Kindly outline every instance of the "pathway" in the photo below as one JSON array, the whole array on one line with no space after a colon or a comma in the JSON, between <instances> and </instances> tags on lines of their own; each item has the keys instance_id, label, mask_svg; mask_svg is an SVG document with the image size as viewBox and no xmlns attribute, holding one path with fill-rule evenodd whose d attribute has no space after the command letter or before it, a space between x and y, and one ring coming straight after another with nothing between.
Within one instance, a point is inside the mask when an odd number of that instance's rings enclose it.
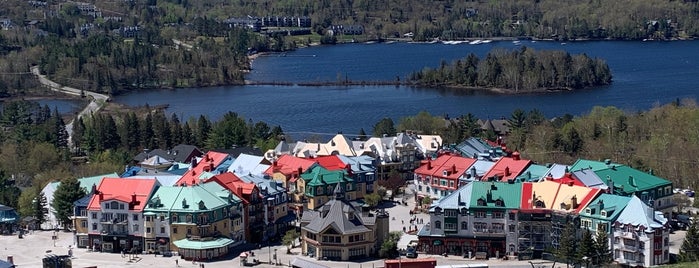
<instances>
[{"instance_id":1,"label":"pathway","mask_svg":"<svg viewBox=\"0 0 699 268\"><path fill-rule=\"evenodd\" d=\"M83 116L91 114L102 108L109 100L109 96L85 90L78 89L61 85L48 79L45 75L41 74L38 66L32 66L30 69L32 74L36 75L41 84L53 91L76 96L82 96L84 95L90 98L90 103L74 118L65 126L68 134L68 140L69 148L72 147L72 131L74 120Z\"/></svg>"}]
</instances>

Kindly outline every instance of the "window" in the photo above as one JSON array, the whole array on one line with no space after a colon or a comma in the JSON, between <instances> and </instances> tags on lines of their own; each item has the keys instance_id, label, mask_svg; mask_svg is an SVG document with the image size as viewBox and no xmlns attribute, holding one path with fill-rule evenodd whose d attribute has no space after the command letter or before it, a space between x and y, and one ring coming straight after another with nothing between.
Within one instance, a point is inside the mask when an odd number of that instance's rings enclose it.
<instances>
[{"instance_id":1,"label":"window","mask_svg":"<svg viewBox=\"0 0 699 268\"><path fill-rule=\"evenodd\" d=\"M324 193L323 189L325 189L321 186L318 186L317 188L317 192L316 194L320 195Z\"/></svg>"},{"instance_id":2,"label":"window","mask_svg":"<svg viewBox=\"0 0 699 268\"><path fill-rule=\"evenodd\" d=\"M139 218L138 214L133 214L133 221L138 221L139 219Z\"/></svg>"},{"instance_id":3,"label":"window","mask_svg":"<svg viewBox=\"0 0 699 268\"><path fill-rule=\"evenodd\" d=\"M486 201L483 199L478 199L477 201L477 205L480 206L486 206Z\"/></svg>"},{"instance_id":4,"label":"window","mask_svg":"<svg viewBox=\"0 0 699 268\"><path fill-rule=\"evenodd\" d=\"M597 229L598 231L607 232L608 230L608 223L597 223Z\"/></svg>"},{"instance_id":5,"label":"window","mask_svg":"<svg viewBox=\"0 0 699 268\"><path fill-rule=\"evenodd\" d=\"M104 203L105 209L110 209L110 204L109 203L105 203L105 205Z\"/></svg>"},{"instance_id":6,"label":"window","mask_svg":"<svg viewBox=\"0 0 699 268\"><path fill-rule=\"evenodd\" d=\"M449 181L449 187L452 188L454 187L454 181Z\"/></svg>"},{"instance_id":7,"label":"window","mask_svg":"<svg viewBox=\"0 0 699 268\"><path fill-rule=\"evenodd\" d=\"M581 220L581 228L589 229L591 225L591 221L589 220Z\"/></svg>"},{"instance_id":8,"label":"window","mask_svg":"<svg viewBox=\"0 0 699 268\"><path fill-rule=\"evenodd\" d=\"M501 233L504 231L504 224L500 223L492 223L491 226L492 230L496 232Z\"/></svg>"},{"instance_id":9,"label":"window","mask_svg":"<svg viewBox=\"0 0 699 268\"><path fill-rule=\"evenodd\" d=\"M486 213L482 211L477 211L475 215L475 218L484 218L486 217Z\"/></svg>"},{"instance_id":10,"label":"window","mask_svg":"<svg viewBox=\"0 0 699 268\"><path fill-rule=\"evenodd\" d=\"M178 231L177 227L173 227L172 230L173 233L176 234L178 233Z\"/></svg>"},{"instance_id":11,"label":"window","mask_svg":"<svg viewBox=\"0 0 699 268\"><path fill-rule=\"evenodd\" d=\"M457 217L457 210L448 209L446 210L445 211L445 217Z\"/></svg>"},{"instance_id":12,"label":"window","mask_svg":"<svg viewBox=\"0 0 699 268\"><path fill-rule=\"evenodd\" d=\"M499 199L495 201L495 205L500 207L504 206L504 204L503 200Z\"/></svg>"},{"instance_id":13,"label":"window","mask_svg":"<svg viewBox=\"0 0 699 268\"><path fill-rule=\"evenodd\" d=\"M516 229L516 226L513 224L511 224L508 226L509 232L514 233Z\"/></svg>"},{"instance_id":14,"label":"window","mask_svg":"<svg viewBox=\"0 0 699 268\"><path fill-rule=\"evenodd\" d=\"M606 211L605 210L601 210L600 213L601 216L606 217L607 215Z\"/></svg>"},{"instance_id":15,"label":"window","mask_svg":"<svg viewBox=\"0 0 699 268\"><path fill-rule=\"evenodd\" d=\"M437 229L441 229L441 221L436 221L435 224L435 228Z\"/></svg>"},{"instance_id":16,"label":"window","mask_svg":"<svg viewBox=\"0 0 699 268\"><path fill-rule=\"evenodd\" d=\"M124 204L119 204L119 209L124 210Z\"/></svg>"},{"instance_id":17,"label":"window","mask_svg":"<svg viewBox=\"0 0 699 268\"><path fill-rule=\"evenodd\" d=\"M192 232L191 228L187 228L187 235L191 235L192 233Z\"/></svg>"},{"instance_id":18,"label":"window","mask_svg":"<svg viewBox=\"0 0 699 268\"><path fill-rule=\"evenodd\" d=\"M165 227L160 227L160 233L163 234L165 233Z\"/></svg>"},{"instance_id":19,"label":"window","mask_svg":"<svg viewBox=\"0 0 699 268\"><path fill-rule=\"evenodd\" d=\"M92 230L94 230L92 231L97 230L97 223L93 223L92 226Z\"/></svg>"},{"instance_id":20,"label":"window","mask_svg":"<svg viewBox=\"0 0 699 268\"><path fill-rule=\"evenodd\" d=\"M493 212L493 218L500 219L504 218L504 213L502 212Z\"/></svg>"},{"instance_id":21,"label":"window","mask_svg":"<svg viewBox=\"0 0 699 268\"><path fill-rule=\"evenodd\" d=\"M83 228L87 228L87 221L81 221L81 227Z\"/></svg>"},{"instance_id":22,"label":"window","mask_svg":"<svg viewBox=\"0 0 699 268\"><path fill-rule=\"evenodd\" d=\"M435 177L432 181L433 185L438 185L438 179L436 178Z\"/></svg>"},{"instance_id":23,"label":"window","mask_svg":"<svg viewBox=\"0 0 699 268\"><path fill-rule=\"evenodd\" d=\"M461 230L467 230L468 228L468 223L466 221L462 221L464 222L461 222Z\"/></svg>"},{"instance_id":24,"label":"window","mask_svg":"<svg viewBox=\"0 0 699 268\"><path fill-rule=\"evenodd\" d=\"M352 186L350 183L347 183L346 186L346 191L351 191L352 189L351 185Z\"/></svg>"},{"instance_id":25,"label":"window","mask_svg":"<svg viewBox=\"0 0 699 268\"><path fill-rule=\"evenodd\" d=\"M136 232L139 230L139 225L138 224L134 224L133 227L133 231Z\"/></svg>"},{"instance_id":26,"label":"window","mask_svg":"<svg viewBox=\"0 0 699 268\"><path fill-rule=\"evenodd\" d=\"M152 228L148 227L146 229L146 233L150 234L152 230L150 229Z\"/></svg>"},{"instance_id":27,"label":"window","mask_svg":"<svg viewBox=\"0 0 699 268\"><path fill-rule=\"evenodd\" d=\"M513 220L512 221L516 220L516 214L514 213L509 213L509 220Z\"/></svg>"},{"instance_id":28,"label":"window","mask_svg":"<svg viewBox=\"0 0 699 268\"><path fill-rule=\"evenodd\" d=\"M147 222L151 222L152 221L152 217L150 216L145 216L145 221Z\"/></svg>"},{"instance_id":29,"label":"window","mask_svg":"<svg viewBox=\"0 0 699 268\"><path fill-rule=\"evenodd\" d=\"M97 213L93 212L91 214L91 218L93 219L97 219Z\"/></svg>"},{"instance_id":30,"label":"window","mask_svg":"<svg viewBox=\"0 0 699 268\"><path fill-rule=\"evenodd\" d=\"M444 226L445 225L444 229L447 230L451 230L456 231L456 224L454 223L448 223L445 222Z\"/></svg>"},{"instance_id":31,"label":"window","mask_svg":"<svg viewBox=\"0 0 699 268\"><path fill-rule=\"evenodd\" d=\"M178 216L177 214L173 214L171 218L172 222L174 223L178 222Z\"/></svg>"}]
</instances>

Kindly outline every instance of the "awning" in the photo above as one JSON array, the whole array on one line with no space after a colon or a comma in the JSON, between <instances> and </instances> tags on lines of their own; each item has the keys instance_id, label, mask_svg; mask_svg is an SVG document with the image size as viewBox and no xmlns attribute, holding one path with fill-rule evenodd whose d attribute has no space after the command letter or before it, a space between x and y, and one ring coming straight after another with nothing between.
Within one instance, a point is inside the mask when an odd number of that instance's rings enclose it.
<instances>
[{"instance_id":1,"label":"awning","mask_svg":"<svg viewBox=\"0 0 699 268\"><path fill-rule=\"evenodd\" d=\"M160 238L158 241L159 243L164 245L165 244L167 243L167 240L163 238Z\"/></svg>"},{"instance_id":2,"label":"awning","mask_svg":"<svg viewBox=\"0 0 699 268\"><path fill-rule=\"evenodd\" d=\"M226 247L235 242L234 240L224 237L206 241L198 241L186 239L179 240L174 242L174 245L181 249L188 249L199 250L221 248Z\"/></svg>"}]
</instances>

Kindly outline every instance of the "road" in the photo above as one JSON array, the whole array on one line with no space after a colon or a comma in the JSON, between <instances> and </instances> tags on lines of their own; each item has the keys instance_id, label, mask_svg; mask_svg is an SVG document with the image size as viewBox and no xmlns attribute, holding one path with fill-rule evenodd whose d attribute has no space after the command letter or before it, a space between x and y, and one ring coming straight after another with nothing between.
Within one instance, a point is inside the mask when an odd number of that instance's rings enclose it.
<instances>
[{"instance_id":1,"label":"road","mask_svg":"<svg viewBox=\"0 0 699 268\"><path fill-rule=\"evenodd\" d=\"M32 66L30 69L31 73L36 76L41 84L53 91L76 96L85 96L90 98L90 103L74 118L65 126L68 133L68 138L69 148L72 147L72 131L74 120L83 116L91 114L102 108L109 100L109 96L85 90L78 89L61 85L48 79L45 75L41 74L38 66Z\"/></svg>"}]
</instances>

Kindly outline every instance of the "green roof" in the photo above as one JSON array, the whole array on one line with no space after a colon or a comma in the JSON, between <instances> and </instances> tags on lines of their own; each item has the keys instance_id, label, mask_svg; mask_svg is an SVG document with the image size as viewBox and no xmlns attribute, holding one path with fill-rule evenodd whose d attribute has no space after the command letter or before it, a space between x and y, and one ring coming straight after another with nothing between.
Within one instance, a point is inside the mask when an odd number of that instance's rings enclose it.
<instances>
[{"instance_id":1,"label":"green roof","mask_svg":"<svg viewBox=\"0 0 699 268\"><path fill-rule=\"evenodd\" d=\"M519 209L521 198L521 191L522 183L493 182L487 182L475 181L473 186L470 198L470 208L496 208L495 203L496 200L500 199L505 203L499 208L512 209ZM481 197L487 201L486 206L478 206L478 201Z\"/></svg>"},{"instance_id":2,"label":"green roof","mask_svg":"<svg viewBox=\"0 0 699 268\"><path fill-rule=\"evenodd\" d=\"M220 192L226 189L216 183L207 183L206 186L199 184L191 186L161 186L151 197L148 206L143 210L146 211L190 212L191 213L212 211L220 208L232 205L234 203L228 201L227 198L220 196ZM200 209L199 202L203 202L204 207ZM157 207L158 199L161 205ZM231 193L229 196L233 196Z\"/></svg>"},{"instance_id":3,"label":"green roof","mask_svg":"<svg viewBox=\"0 0 699 268\"><path fill-rule=\"evenodd\" d=\"M658 177L632 168L631 167L620 165L622 166L615 166L600 170L594 172L604 181L611 179L614 183L614 188L615 192L619 191L620 193L625 194L642 193L640 192L652 190L658 187L669 186L673 184L669 181ZM659 196L655 195L655 193L649 193L656 197L665 196L664 191L663 194Z\"/></svg>"},{"instance_id":4,"label":"green roof","mask_svg":"<svg viewBox=\"0 0 699 268\"><path fill-rule=\"evenodd\" d=\"M549 169L549 168L543 165L533 164L531 164L527 169L522 172L520 176L517 177L517 180L521 182L531 181L533 180L537 180L537 181L545 175Z\"/></svg>"},{"instance_id":5,"label":"green roof","mask_svg":"<svg viewBox=\"0 0 699 268\"><path fill-rule=\"evenodd\" d=\"M626 206L631 198L629 197L610 194L601 194L596 198L591 201L586 208L580 211L579 216L584 217L598 219L607 221L611 222L616 220L616 219L620 214ZM602 216L600 213L600 209L606 211L606 216ZM587 208L594 210L594 214L587 213Z\"/></svg>"},{"instance_id":6,"label":"green roof","mask_svg":"<svg viewBox=\"0 0 699 268\"><path fill-rule=\"evenodd\" d=\"M608 168L610 166L604 162L583 159L579 159L568 169L571 171L575 171L583 169L590 169L596 172L596 171ZM619 164L608 162L611 164L615 165L619 165Z\"/></svg>"},{"instance_id":7,"label":"green roof","mask_svg":"<svg viewBox=\"0 0 699 268\"><path fill-rule=\"evenodd\" d=\"M93 185L98 186L103 178L107 177L112 178L117 178L120 176L116 173L108 173L110 174L96 175L97 176L79 178L77 179L80 184L80 187L84 189L88 194L91 190ZM54 189L57 189L60 184L60 181L50 183L54 185Z\"/></svg>"},{"instance_id":8,"label":"green roof","mask_svg":"<svg viewBox=\"0 0 699 268\"><path fill-rule=\"evenodd\" d=\"M354 182L346 173L344 169L342 170L331 171L324 168L320 166L316 166L308 173L301 174L301 178L302 178L307 182L306 185L309 186L319 186L331 184L335 184L339 182Z\"/></svg>"},{"instance_id":9,"label":"green roof","mask_svg":"<svg viewBox=\"0 0 699 268\"><path fill-rule=\"evenodd\" d=\"M183 249L192 249L196 250L213 249L226 247L234 243L234 240L225 237L221 237L213 240L203 241L198 241L186 239L178 240L173 242L178 248Z\"/></svg>"}]
</instances>

